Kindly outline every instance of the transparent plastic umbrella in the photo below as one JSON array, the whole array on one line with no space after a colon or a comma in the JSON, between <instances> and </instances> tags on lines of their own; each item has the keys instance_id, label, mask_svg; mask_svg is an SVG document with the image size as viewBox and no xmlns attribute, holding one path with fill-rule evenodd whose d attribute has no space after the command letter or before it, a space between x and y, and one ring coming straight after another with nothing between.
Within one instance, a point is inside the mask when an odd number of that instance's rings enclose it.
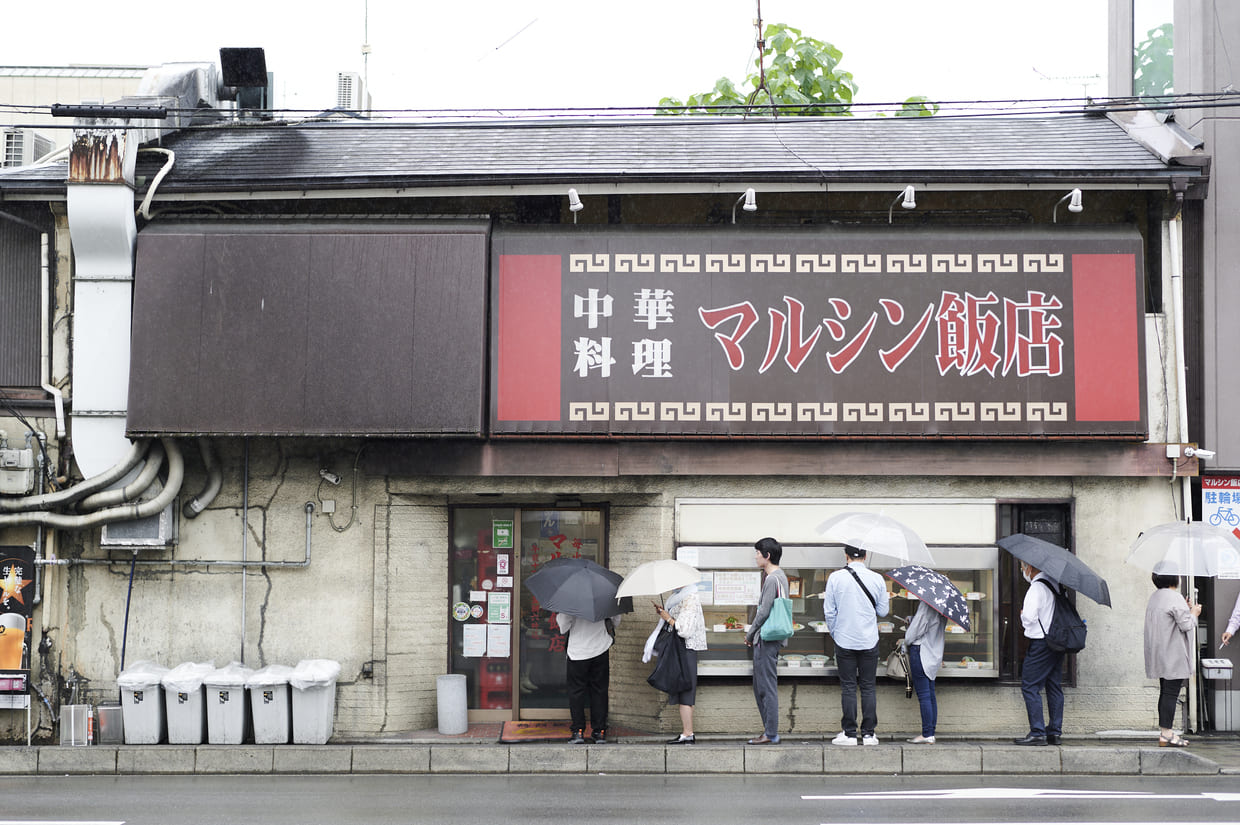
<instances>
[{"instance_id":1,"label":"transparent plastic umbrella","mask_svg":"<svg viewBox=\"0 0 1240 825\"><path fill-rule=\"evenodd\" d=\"M1210 577L1240 574L1240 540L1228 529L1214 527L1202 522L1181 521L1161 524L1143 531L1133 543L1125 561L1141 569L1169 575Z\"/></svg>"},{"instance_id":2,"label":"transparent plastic umbrella","mask_svg":"<svg viewBox=\"0 0 1240 825\"><path fill-rule=\"evenodd\" d=\"M895 519L878 513L866 512L846 512L827 519L817 527L817 532L827 538L874 553L894 558L904 564L914 563L930 566L935 564L933 557L924 543L913 530Z\"/></svg>"}]
</instances>

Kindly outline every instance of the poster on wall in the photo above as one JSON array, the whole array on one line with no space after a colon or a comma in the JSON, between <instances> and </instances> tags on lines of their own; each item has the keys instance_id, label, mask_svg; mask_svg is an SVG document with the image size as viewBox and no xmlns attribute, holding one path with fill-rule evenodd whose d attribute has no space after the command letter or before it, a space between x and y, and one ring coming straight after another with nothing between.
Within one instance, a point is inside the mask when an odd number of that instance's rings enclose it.
<instances>
[{"instance_id":1,"label":"poster on wall","mask_svg":"<svg viewBox=\"0 0 1240 825\"><path fill-rule=\"evenodd\" d=\"M27 546L0 546L0 670L16 670L29 668L29 647L28 638L34 593L34 558L33 549Z\"/></svg>"},{"instance_id":2,"label":"poster on wall","mask_svg":"<svg viewBox=\"0 0 1240 825\"><path fill-rule=\"evenodd\" d=\"M847 229L818 227L804 230L497 230L493 242L492 432L506 436L596 436L1020 438L1147 438L1144 361L1144 267L1142 238L1132 229Z\"/></svg>"},{"instance_id":3,"label":"poster on wall","mask_svg":"<svg viewBox=\"0 0 1240 825\"><path fill-rule=\"evenodd\" d=\"M1201 480L1202 506L1201 520L1212 526L1231 531L1240 540L1240 476L1203 476ZM1216 578L1240 579L1240 566L1227 570L1222 570Z\"/></svg>"}]
</instances>

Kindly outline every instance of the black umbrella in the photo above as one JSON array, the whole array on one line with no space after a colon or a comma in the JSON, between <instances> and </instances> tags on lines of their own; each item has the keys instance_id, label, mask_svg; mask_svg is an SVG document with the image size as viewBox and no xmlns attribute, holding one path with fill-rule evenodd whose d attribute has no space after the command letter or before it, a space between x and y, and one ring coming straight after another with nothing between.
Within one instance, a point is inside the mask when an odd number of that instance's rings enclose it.
<instances>
[{"instance_id":1,"label":"black umbrella","mask_svg":"<svg viewBox=\"0 0 1240 825\"><path fill-rule=\"evenodd\" d=\"M633 610L631 596L617 601L616 592L624 577L587 559L562 557L548 561L525 580L525 585L538 600L543 609L595 621Z\"/></svg>"},{"instance_id":2,"label":"black umbrella","mask_svg":"<svg viewBox=\"0 0 1240 825\"><path fill-rule=\"evenodd\" d=\"M885 575L904 586L908 591L950 620L967 630L971 629L968 604L965 597L946 575L920 565L906 565L885 571Z\"/></svg>"},{"instance_id":3,"label":"black umbrella","mask_svg":"<svg viewBox=\"0 0 1240 825\"><path fill-rule=\"evenodd\" d=\"M997 544L1018 559L1028 563L1062 585L1083 594L1098 603L1110 607L1111 603L1107 582L1067 549L1038 538L1024 534L1018 533L1000 539Z\"/></svg>"}]
</instances>

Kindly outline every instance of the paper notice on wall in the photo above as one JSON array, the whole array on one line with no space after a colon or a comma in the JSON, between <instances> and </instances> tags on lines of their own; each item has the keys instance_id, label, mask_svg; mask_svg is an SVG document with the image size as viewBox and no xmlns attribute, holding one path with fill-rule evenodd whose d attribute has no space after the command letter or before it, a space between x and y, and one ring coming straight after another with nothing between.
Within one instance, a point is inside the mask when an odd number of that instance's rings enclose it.
<instances>
[{"instance_id":1,"label":"paper notice on wall","mask_svg":"<svg viewBox=\"0 0 1240 825\"><path fill-rule=\"evenodd\" d=\"M475 658L485 656L487 651L487 631L488 625L480 624L465 624L463 628L463 656Z\"/></svg>"},{"instance_id":2,"label":"paper notice on wall","mask_svg":"<svg viewBox=\"0 0 1240 825\"><path fill-rule=\"evenodd\" d=\"M487 655L492 658L508 658L511 654L511 632L510 625L504 624L487 624Z\"/></svg>"},{"instance_id":3,"label":"paper notice on wall","mask_svg":"<svg viewBox=\"0 0 1240 825\"><path fill-rule=\"evenodd\" d=\"M1202 520L1213 527L1232 532L1236 537L1240 539L1240 476L1213 476L1201 478ZM1233 554L1230 558L1221 559L1217 579L1233 579L1240 578L1240 559Z\"/></svg>"},{"instance_id":4,"label":"paper notice on wall","mask_svg":"<svg viewBox=\"0 0 1240 825\"><path fill-rule=\"evenodd\" d=\"M509 554L497 554L497 571L496 569L497 576L503 577L509 575L510 569L509 570L510 558Z\"/></svg>"},{"instance_id":5,"label":"paper notice on wall","mask_svg":"<svg viewBox=\"0 0 1240 825\"><path fill-rule=\"evenodd\" d=\"M488 601L488 623L506 624L511 622L511 593L505 592L492 592Z\"/></svg>"},{"instance_id":6,"label":"paper notice on wall","mask_svg":"<svg viewBox=\"0 0 1240 825\"><path fill-rule=\"evenodd\" d=\"M499 588L503 588L512 589L514 585L514 577L510 576L504 576L497 576L496 585Z\"/></svg>"},{"instance_id":7,"label":"paper notice on wall","mask_svg":"<svg viewBox=\"0 0 1240 825\"><path fill-rule=\"evenodd\" d=\"M761 586L761 573L757 571L715 571L714 576L714 597L713 604L718 605L756 605L759 601Z\"/></svg>"},{"instance_id":8,"label":"paper notice on wall","mask_svg":"<svg viewBox=\"0 0 1240 825\"><path fill-rule=\"evenodd\" d=\"M470 590L469 600L472 602L487 602L487 591L478 590L478 591Z\"/></svg>"},{"instance_id":9,"label":"paper notice on wall","mask_svg":"<svg viewBox=\"0 0 1240 825\"><path fill-rule=\"evenodd\" d=\"M700 603L705 606L709 606L714 604L714 574L711 572L702 572L702 577L697 584L697 592Z\"/></svg>"},{"instance_id":10,"label":"paper notice on wall","mask_svg":"<svg viewBox=\"0 0 1240 825\"><path fill-rule=\"evenodd\" d=\"M696 568L699 564L699 550L695 547L682 547L677 550L677 559L682 562Z\"/></svg>"}]
</instances>

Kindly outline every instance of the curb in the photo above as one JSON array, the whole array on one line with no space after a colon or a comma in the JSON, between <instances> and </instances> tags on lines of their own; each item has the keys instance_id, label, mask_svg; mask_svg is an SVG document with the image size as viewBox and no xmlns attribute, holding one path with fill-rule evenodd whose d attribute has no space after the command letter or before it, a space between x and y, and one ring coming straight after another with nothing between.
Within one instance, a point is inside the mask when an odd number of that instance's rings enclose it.
<instances>
[{"instance_id":1,"label":"curb","mask_svg":"<svg viewBox=\"0 0 1240 825\"><path fill-rule=\"evenodd\" d=\"M405 774L583 774L587 773L678 774L1088 775L1196 776L1240 773L1240 768L1221 768L1216 762L1189 751L1139 747L1083 746L1032 748L1014 746L943 743L931 747L884 744L875 747L841 748L822 743L791 743L770 747L720 741L687 746L639 743L574 746L562 744L354 744L307 746L160 745L65 747L58 746L0 747L0 775L68 775Z\"/></svg>"}]
</instances>

